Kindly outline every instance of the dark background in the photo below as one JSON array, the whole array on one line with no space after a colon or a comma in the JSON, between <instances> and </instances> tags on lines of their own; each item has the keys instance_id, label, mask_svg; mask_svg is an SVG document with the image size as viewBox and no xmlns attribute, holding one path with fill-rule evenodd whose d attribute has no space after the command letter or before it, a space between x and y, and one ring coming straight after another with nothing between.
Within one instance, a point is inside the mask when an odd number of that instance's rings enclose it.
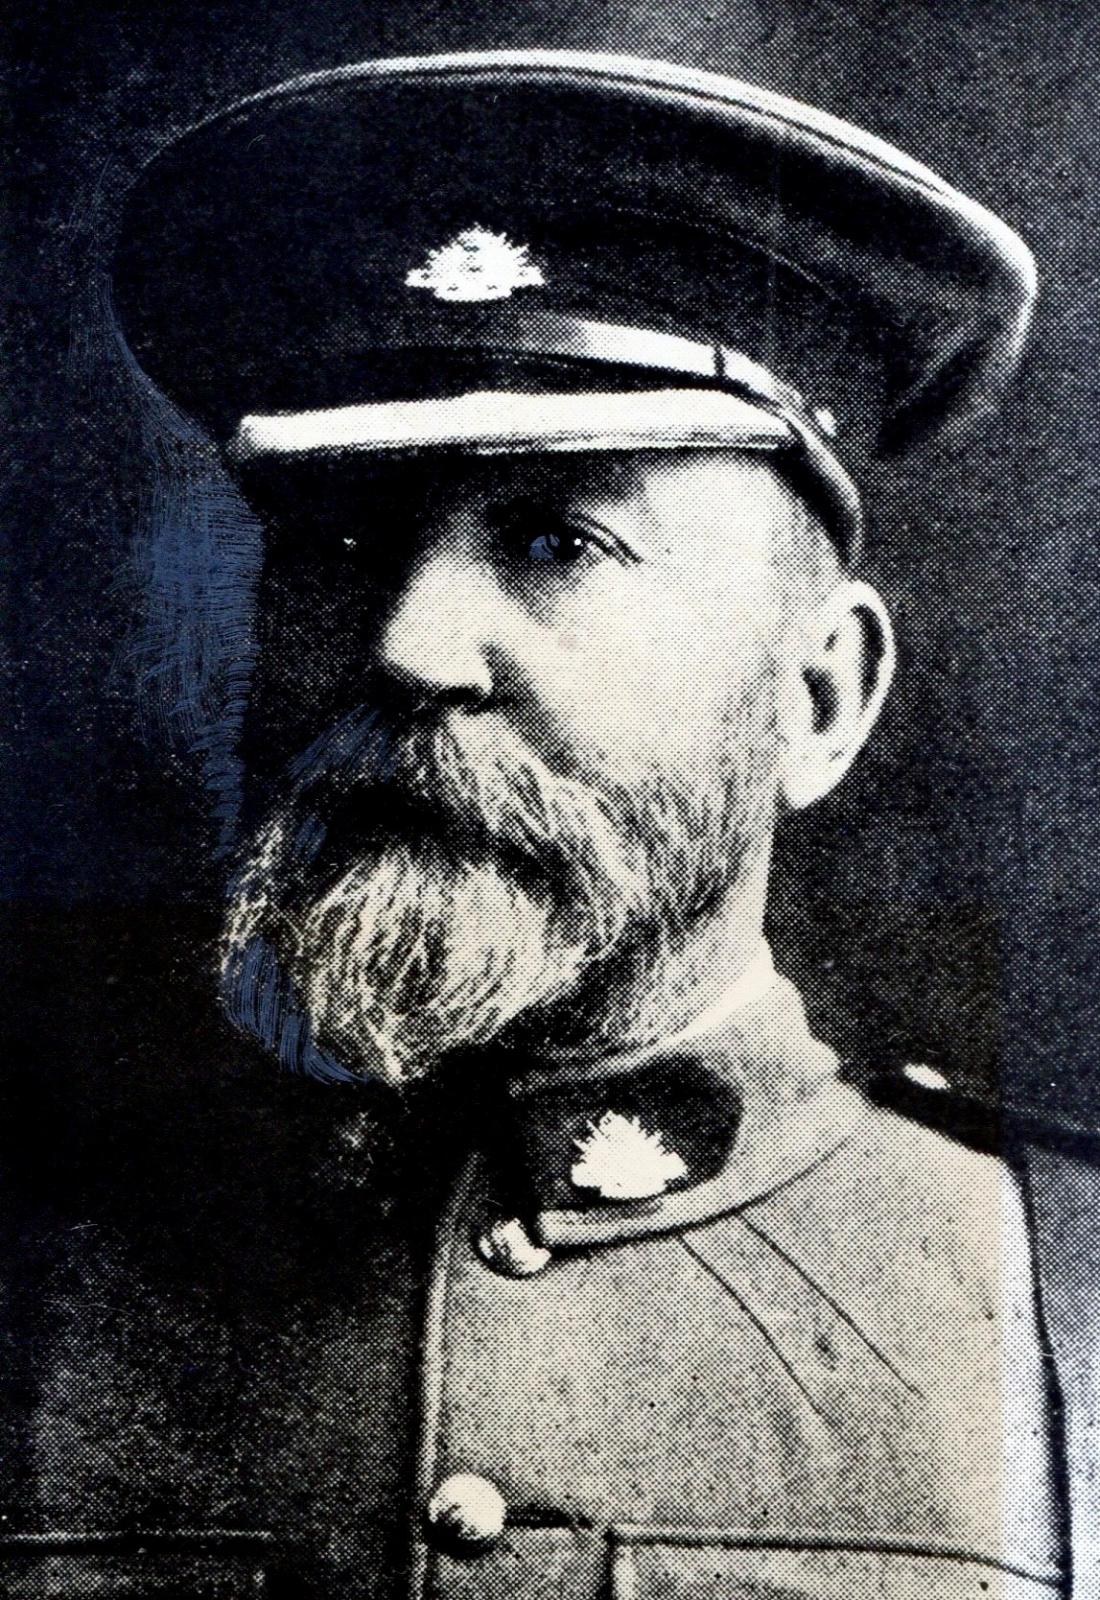
<instances>
[{"instance_id":1,"label":"dark background","mask_svg":"<svg viewBox=\"0 0 1100 1600\"><path fill-rule=\"evenodd\" d=\"M1100 1119L1098 1029L1100 578L1094 553L1100 512L1100 204L1100 9L1067 0L698 0L693 4L558 0L275 0L226 3L34 4L24 3L7 22L4 481L12 690L4 991L17 1100L50 1075L84 1104L109 1085L171 1073L196 1081L222 1069L231 1047L209 1018L210 826L200 753L170 707L138 692L146 501L125 385L111 366L90 289L128 176L164 136L237 96L299 72L372 55L527 45L623 50L733 73L837 112L895 142L998 211L1027 237L1038 258L1043 292L1031 351L1004 417L964 447L912 459L880 500L869 571L894 602L901 638L901 677L876 744L838 797L785 831L779 854L772 934L785 963L806 981L822 1028L864 1061L933 1060L965 1085L996 1087L1078 1120Z\"/></svg>"}]
</instances>

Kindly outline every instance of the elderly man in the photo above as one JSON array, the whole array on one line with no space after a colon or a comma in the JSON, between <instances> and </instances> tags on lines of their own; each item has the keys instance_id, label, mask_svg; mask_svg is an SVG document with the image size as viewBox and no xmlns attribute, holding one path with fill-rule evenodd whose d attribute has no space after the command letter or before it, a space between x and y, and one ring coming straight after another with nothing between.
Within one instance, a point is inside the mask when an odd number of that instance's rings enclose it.
<instances>
[{"instance_id":1,"label":"elderly man","mask_svg":"<svg viewBox=\"0 0 1100 1600\"><path fill-rule=\"evenodd\" d=\"M890 1111L847 1084L761 938L775 824L833 789L867 740L890 682L894 645L883 600L857 573L863 517L853 476L890 448L987 410L1014 366L1034 291L1028 251L996 218L896 151L833 118L732 81L650 63L537 52L370 63L282 86L198 127L152 161L131 196L115 261L114 300L124 341L149 379L208 430L266 533L255 607L259 646L242 746L247 776L224 936L223 994L233 1019L296 1072L341 1082L339 1126L306 1186L262 1176L263 1151L244 1148L226 1195L251 1192L254 1254L203 1218L186 1288L116 1238L86 1244L35 1412L35 1525L8 1538L13 1593L523 1596L1027 1596L1096 1592L1097 1532L1093 1169L1021 1125L997 1155L943 1131L952 1116L918 1073Z\"/></svg>"}]
</instances>

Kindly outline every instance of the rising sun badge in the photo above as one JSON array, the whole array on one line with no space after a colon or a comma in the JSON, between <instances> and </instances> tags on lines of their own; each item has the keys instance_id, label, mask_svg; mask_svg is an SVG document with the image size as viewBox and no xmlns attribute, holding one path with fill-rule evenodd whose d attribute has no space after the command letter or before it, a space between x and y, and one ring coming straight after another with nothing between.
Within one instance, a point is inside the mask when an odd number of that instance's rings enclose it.
<instances>
[{"instance_id":1,"label":"rising sun badge","mask_svg":"<svg viewBox=\"0 0 1100 1600\"><path fill-rule=\"evenodd\" d=\"M529 247L513 243L505 233L494 233L479 226L459 232L453 240L430 252L424 266L410 270L404 280L408 287L427 289L439 300L469 302L497 300L510 297L516 289L544 285L542 270L529 259Z\"/></svg>"},{"instance_id":2,"label":"rising sun badge","mask_svg":"<svg viewBox=\"0 0 1100 1600\"><path fill-rule=\"evenodd\" d=\"M594 1189L603 1199L626 1200L649 1198L664 1193L670 1183L686 1176L685 1163L679 1154L666 1148L660 1131L646 1132L637 1117L629 1118L608 1110L596 1123L590 1122L585 1137L574 1141L579 1158L571 1168L571 1181L577 1188Z\"/></svg>"}]
</instances>

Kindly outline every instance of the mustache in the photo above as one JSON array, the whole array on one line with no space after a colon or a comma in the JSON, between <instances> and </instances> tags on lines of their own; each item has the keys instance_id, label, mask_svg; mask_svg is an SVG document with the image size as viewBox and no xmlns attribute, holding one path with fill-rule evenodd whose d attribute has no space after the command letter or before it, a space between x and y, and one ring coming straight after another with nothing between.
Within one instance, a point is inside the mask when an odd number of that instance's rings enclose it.
<instances>
[{"instance_id":1,"label":"mustache","mask_svg":"<svg viewBox=\"0 0 1100 1600\"><path fill-rule=\"evenodd\" d=\"M328 878L344 871L349 860L400 844L433 847L441 853L466 860L489 857L518 876L553 880L569 892L587 889L596 862L605 878L610 864L626 909L641 910L651 889L646 870L645 830L652 827L652 806L643 809L637 796L615 785L583 783L553 769L520 734L498 719L475 740L467 736L465 714L410 715L400 725L376 708L361 707L341 718L290 764L275 813L285 822L281 866L288 873L292 899L295 883L312 897Z\"/></svg>"},{"instance_id":2,"label":"mustache","mask_svg":"<svg viewBox=\"0 0 1100 1600\"><path fill-rule=\"evenodd\" d=\"M223 950L222 997L237 1024L276 1050L286 1063L328 1078L350 1076L338 1057L365 1061L391 1083L413 1075L445 1048L483 1042L528 1008L553 1001L617 946L632 923L642 924L653 915L652 873L643 828L628 826L615 797L552 771L517 732L495 720L467 739L465 720L414 719L397 729L374 709L344 717L297 759L282 793L254 837L231 887Z\"/></svg>"}]
</instances>

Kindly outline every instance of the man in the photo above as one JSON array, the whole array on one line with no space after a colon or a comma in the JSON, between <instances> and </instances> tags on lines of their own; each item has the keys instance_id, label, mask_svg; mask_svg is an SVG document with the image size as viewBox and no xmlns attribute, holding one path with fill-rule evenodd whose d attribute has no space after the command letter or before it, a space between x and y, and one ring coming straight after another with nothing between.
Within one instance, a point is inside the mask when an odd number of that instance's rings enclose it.
<instances>
[{"instance_id":1,"label":"man","mask_svg":"<svg viewBox=\"0 0 1100 1600\"><path fill-rule=\"evenodd\" d=\"M1012 372L1034 295L1029 253L1004 225L896 151L830 117L735 82L648 62L536 52L372 63L289 84L231 109L166 148L139 179L122 225L112 285L120 330L141 371L209 432L265 531L235 868L224 929L222 991L233 1020L295 1072L344 1084L332 1138L303 1172L260 1114L182 1249L158 1225L94 1230L56 1246L48 1345L29 1407L27 1463L8 1549L13 1594L1024 1596L1094 1592L1097 1584L1095 1175L1029 1125L1006 1131L1002 1156L974 1148L919 1069L891 1111L846 1084L761 939L776 821L833 789L867 740L891 681L894 645L883 600L855 575L864 519L852 474L916 435L982 415Z\"/></svg>"}]
</instances>

